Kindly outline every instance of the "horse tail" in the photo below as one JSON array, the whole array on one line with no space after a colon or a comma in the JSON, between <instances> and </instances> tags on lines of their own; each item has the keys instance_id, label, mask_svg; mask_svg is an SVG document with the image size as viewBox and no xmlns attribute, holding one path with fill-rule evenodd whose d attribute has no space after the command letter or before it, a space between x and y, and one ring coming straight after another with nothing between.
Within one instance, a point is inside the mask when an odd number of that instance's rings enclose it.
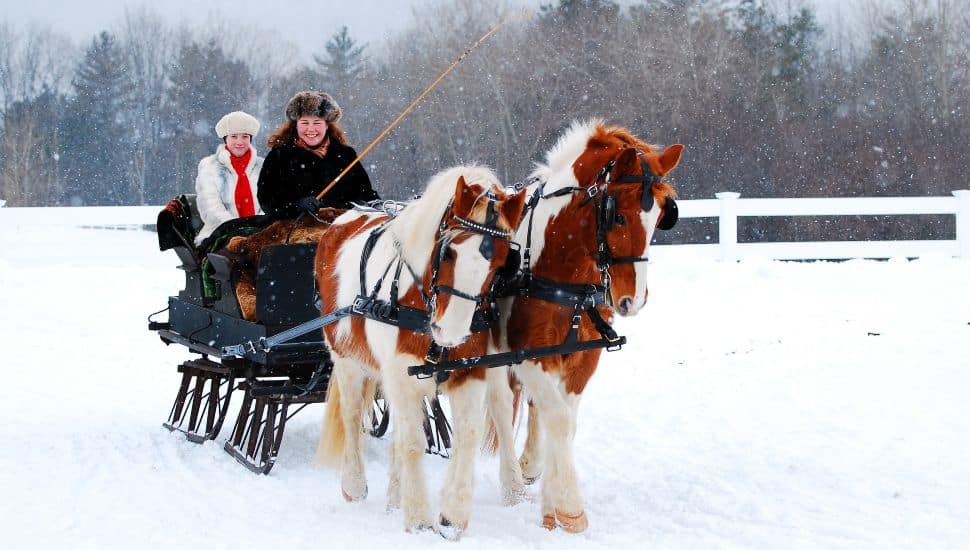
<instances>
[{"instance_id":1,"label":"horse tail","mask_svg":"<svg viewBox=\"0 0 970 550\"><path fill-rule=\"evenodd\" d=\"M486 412L486 421L487 425L481 446L481 450L484 454L493 455L497 452L499 443L498 438L498 432L492 415ZM514 433L519 420L518 412L523 388L510 370L508 382L513 395L512 408L512 431Z\"/></svg>"},{"instance_id":2,"label":"horse tail","mask_svg":"<svg viewBox=\"0 0 970 550\"><path fill-rule=\"evenodd\" d=\"M340 388L337 376L331 376L327 393L327 402L325 407L321 433L314 462L325 467L335 468L339 467L345 444L346 433L343 426L340 393Z\"/></svg>"},{"instance_id":3,"label":"horse tail","mask_svg":"<svg viewBox=\"0 0 970 550\"><path fill-rule=\"evenodd\" d=\"M493 455L497 452L498 446L498 435L494 421L490 415L486 415L487 428L482 443L481 450L484 454Z\"/></svg>"},{"instance_id":4,"label":"horse tail","mask_svg":"<svg viewBox=\"0 0 970 550\"><path fill-rule=\"evenodd\" d=\"M369 417L370 408L376 397L377 380L373 378L367 377L364 381L361 404L363 408L362 413L362 417L366 422Z\"/></svg>"}]
</instances>

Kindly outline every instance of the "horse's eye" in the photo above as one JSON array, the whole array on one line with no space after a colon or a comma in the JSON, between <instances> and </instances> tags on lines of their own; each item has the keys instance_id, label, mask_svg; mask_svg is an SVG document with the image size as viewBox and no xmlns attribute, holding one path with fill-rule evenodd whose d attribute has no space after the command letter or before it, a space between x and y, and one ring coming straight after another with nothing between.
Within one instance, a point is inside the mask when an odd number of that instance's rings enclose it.
<instances>
[{"instance_id":1,"label":"horse's eye","mask_svg":"<svg viewBox=\"0 0 970 550\"><path fill-rule=\"evenodd\" d=\"M456 254L454 250L449 247L445 249L444 255L444 259L448 261L454 261L456 257Z\"/></svg>"}]
</instances>

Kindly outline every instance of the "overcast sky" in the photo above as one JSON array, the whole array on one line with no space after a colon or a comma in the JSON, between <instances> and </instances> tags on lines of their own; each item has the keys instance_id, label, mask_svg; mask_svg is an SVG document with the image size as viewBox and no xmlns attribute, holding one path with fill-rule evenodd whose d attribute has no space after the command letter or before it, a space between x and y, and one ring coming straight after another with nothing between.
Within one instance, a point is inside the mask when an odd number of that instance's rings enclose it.
<instances>
[{"instance_id":1,"label":"overcast sky","mask_svg":"<svg viewBox=\"0 0 970 550\"><path fill-rule=\"evenodd\" d=\"M217 19L242 22L248 30L256 27L277 32L298 45L303 52L318 50L343 24L348 27L351 36L360 43L379 42L384 35L404 27L411 19L413 10L427 7L429 0L189 0L167 0L163 2L142 0L1 0L0 21L11 22L18 27L33 22L66 33L77 43L86 45L97 32L119 28L126 8L149 6L152 10L167 17L174 23L185 22L196 28ZM851 8L840 7L841 3L858 5L860 0L805 0L819 8L819 17L824 25L842 19ZM554 4L558 0L511 0L511 3L534 7L543 4ZM773 0L781 6L800 4L798 0ZM631 4L634 0L619 0L621 5Z\"/></svg>"},{"instance_id":2,"label":"overcast sky","mask_svg":"<svg viewBox=\"0 0 970 550\"><path fill-rule=\"evenodd\" d=\"M321 0L169 0L162 2L149 2L144 0L0 0L3 5L1 19L20 25L35 22L68 34L76 42L86 43L98 32L118 27L126 8L148 6L174 23L185 22L194 27L216 19L242 22L249 28L256 26L276 31L296 43L305 51L321 47L332 34L345 24L353 37L361 42L377 41L385 33L401 27L410 20L413 6L424 5L422 0L359 0L343 1Z\"/></svg>"}]
</instances>

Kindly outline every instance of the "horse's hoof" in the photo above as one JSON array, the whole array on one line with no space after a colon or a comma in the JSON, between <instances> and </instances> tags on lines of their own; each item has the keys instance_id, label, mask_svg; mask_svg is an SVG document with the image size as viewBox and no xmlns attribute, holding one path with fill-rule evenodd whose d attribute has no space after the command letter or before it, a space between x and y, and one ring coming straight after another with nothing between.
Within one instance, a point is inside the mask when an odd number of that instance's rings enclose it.
<instances>
[{"instance_id":1,"label":"horse's hoof","mask_svg":"<svg viewBox=\"0 0 970 550\"><path fill-rule=\"evenodd\" d=\"M458 541L463 533L467 528L467 522L459 524L454 524L444 516L439 516L437 532L441 537L451 541Z\"/></svg>"},{"instance_id":2,"label":"horse's hoof","mask_svg":"<svg viewBox=\"0 0 970 550\"><path fill-rule=\"evenodd\" d=\"M524 487L525 486L516 486L503 491L502 503L506 506L513 506L519 504L528 498L528 494Z\"/></svg>"},{"instance_id":3,"label":"horse's hoof","mask_svg":"<svg viewBox=\"0 0 970 550\"><path fill-rule=\"evenodd\" d=\"M569 515L557 510L555 514L556 521L561 528L568 533L576 534L585 531L588 527L588 520L584 510L574 515Z\"/></svg>"},{"instance_id":4,"label":"horse's hoof","mask_svg":"<svg viewBox=\"0 0 970 550\"><path fill-rule=\"evenodd\" d=\"M409 533L419 533L428 531L432 531L434 530L433 526L429 523L420 523L411 527L406 527L405 531Z\"/></svg>"},{"instance_id":5,"label":"horse's hoof","mask_svg":"<svg viewBox=\"0 0 970 550\"><path fill-rule=\"evenodd\" d=\"M548 530L552 530L556 528L556 520L554 514L547 514L543 516L542 526Z\"/></svg>"},{"instance_id":6,"label":"horse's hoof","mask_svg":"<svg viewBox=\"0 0 970 550\"><path fill-rule=\"evenodd\" d=\"M341 493L343 497L346 502L357 502L366 499L368 493L368 489L365 484L364 489L362 494L356 497L354 497L349 494L342 488Z\"/></svg>"},{"instance_id":7,"label":"horse's hoof","mask_svg":"<svg viewBox=\"0 0 970 550\"><path fill-rule=\"evenodd\" d=\"M527 485L531 485L541 477L543 470L543 465L540 461L532 460L524 456L519 459L520 472L521 470L523 482Z\"/></svg>"}]
</instances>

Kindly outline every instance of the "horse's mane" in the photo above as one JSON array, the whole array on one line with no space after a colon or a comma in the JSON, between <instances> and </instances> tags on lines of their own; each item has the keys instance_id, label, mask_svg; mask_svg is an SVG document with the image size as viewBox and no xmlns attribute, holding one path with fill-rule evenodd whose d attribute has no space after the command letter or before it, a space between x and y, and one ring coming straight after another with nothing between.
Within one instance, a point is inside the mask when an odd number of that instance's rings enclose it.
<instances>
[{"instance_id":1,"label":"horse's mane","mask_svg":"<svg viewBox=\"0 0 970 550\"><path fill-rule=\"evenodd\" d=\"M458 178L463 175L467 184L478 184L484 187L483 192L499 185L498 179L491 169L478 165L460 165L441 171L432 177L421 197L411 202L395 217L388 224L388 229L396 240L406 261L412 265L423 265L431 256L439 223L454 198Z\"/></svg>"},{"instance_id":2,"label":"horse's mane","mask_svg":"<svg viewBox=\"0 0 970 550\"><path fill-rule=\"evenodd\" d=\"M575 120L571 125L562 135L557 142L546 154L545 163L537 163L530 177L539 179L547 184L546 191L553 191L559 188L576 184L574 180L569 181L572 176L571 166L586 148L589 140L596 128L604 123L601 118L584 121Z\"/></svg>"},{"instance_id":3,"label":"horse's mane","mask_svg":"<svg viewBox=\"0 0 970 550\"><path fill-rule=\"evenodd\" d=\"M531 176L546 182L545 192L555 191L560 188L577 185L572 170L573 163L585 151L591 140L601 136L614 138L645 153L653 153L656 147L638 139L625 128L618 126L607 126L601 118L594 118L584 121L575 120L547 153L544 163L537 163Z\"/></svg>"}]
</instances>

